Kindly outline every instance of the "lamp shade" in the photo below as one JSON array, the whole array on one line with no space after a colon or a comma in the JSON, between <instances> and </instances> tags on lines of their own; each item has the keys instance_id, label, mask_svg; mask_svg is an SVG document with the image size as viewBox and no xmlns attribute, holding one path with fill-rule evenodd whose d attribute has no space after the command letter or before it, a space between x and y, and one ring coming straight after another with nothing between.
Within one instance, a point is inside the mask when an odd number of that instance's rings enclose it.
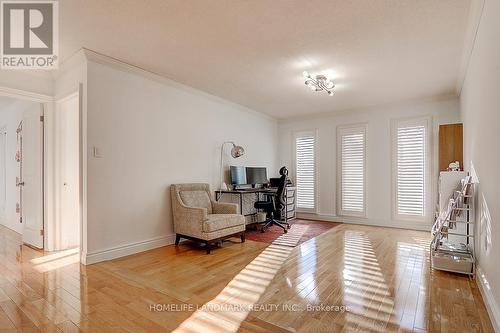
<instances>
[{"instance_id":1,"label":"lamp shade","mask_svg":"<svg viewBox=\"0 0 500 333\"><path fill-rule=\"evenodd\" d=\"M231 155L233 158L237 158L243 156L245 153L245 151L243 147L235 145L233 145L233 148L231 150Z\"/></svg>"}]
</instances>

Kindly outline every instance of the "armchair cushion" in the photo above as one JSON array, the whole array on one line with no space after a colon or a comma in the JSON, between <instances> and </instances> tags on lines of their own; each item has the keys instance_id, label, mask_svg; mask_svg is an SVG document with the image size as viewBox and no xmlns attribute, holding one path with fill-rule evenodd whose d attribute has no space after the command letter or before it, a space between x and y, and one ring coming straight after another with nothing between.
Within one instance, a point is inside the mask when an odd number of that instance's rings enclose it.
<instances>
[{"instance_id":1,"label":"armchair cushion","mask_svg":"<svg viewBox=\"0 0 500 333\"><path fill-rule=\"evenodd\" d=\"M185 206L191 207L202 208L206 208L208 214L212 214L212 204L209 195L206 191L202 190L190 190L186 191L180 190L179 194Z\"/></svg>"},{"instance_id":2,"label":"armchair cushion","mask_svg":"<svg viewBox=\"0 0 500 333\"><path fill-rule=\"evenodd\" d=\"M210 214L207 216L207 220L203 221L203 232L209 233L228 228L241 226L243 231L245 227L245 220L244 216L237 214Z\"/></svg>"}]
</instances>

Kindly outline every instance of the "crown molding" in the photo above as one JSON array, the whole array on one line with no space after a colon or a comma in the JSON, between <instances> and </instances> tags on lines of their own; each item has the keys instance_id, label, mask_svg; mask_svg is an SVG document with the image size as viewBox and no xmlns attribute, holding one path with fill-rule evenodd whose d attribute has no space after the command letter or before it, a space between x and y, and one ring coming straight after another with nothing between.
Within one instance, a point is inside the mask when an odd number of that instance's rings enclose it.
<instances>
[{"instance_id":1,"label":"crown molding","mask_svg":"<svg viewBox=\"0 0 500 333\"><path fill-rule=\"evenodd\" d=\"M111 57L83 47L81 50L85 56L86 60L92 62L111 67L118 70L141 76L147 79L181 90L189 92L196 95L204 97L211 100L237 109L244 112L269 120L277 122L277 119L266 114L249 108L203 91L175 81L162 75L125 62L121 60Z\"/></svg>"},{"instance_id":2,"label":"crown molding","mask_svg":"<svg viewBox=\"0 0 500 333\"><path fill-rule=\"evenodd\" d=\"M486 0L472 0L470 5L465 37L461 60L456 85L456 92L457 96L460 96L466 77L471 57L473 53L479 28L480 26Z\"/></svg>"},{"instance_id":3,"label":"crown molding","mask_svg":"<svg viewBox=\"0 0 500 333\"><path fill-rule=\"evenodd\" d=\"M414 105L419 105L431 103L457 100L457 96L454 93L448 94L440 95L417 99L412 99L381 104L376 104L357 108L345 109L337 111L321 113L316 113L308 115L303 115L292 117L278 119L278 124L282 125L285 124L303 120L321 119L338 117L357 114L365 114L373 110L380 109L393 109L399 107L404 107Z\"/></svg>"},{"instance_id":4,"label":"crown molding","mask_svg":"<svg viewBox=\"0 0 500 333\"><path fill-rule=\"evenodd\" d=\"M35 102L45 103L54 101L54 100L53 96L40 94L22 90L7 87L1 86L0 87L0 95L17 99L29 100Z\"/></svg>"},{"instance_id":5,"label":"crown molding","mask_svg":"<svg viewBox=\"0 0 500 333\"><path fill-rule=\"evenodd\" d=\"M70 71L79 65L87 63L86 62L86 56L83 50L84 49L80 49L74 53L63 61L63 62L59 64L59 68L57 70L53 71L52 72L52 80L56 80L66 73L66 72Z\"/></svg>"}]
</instances>

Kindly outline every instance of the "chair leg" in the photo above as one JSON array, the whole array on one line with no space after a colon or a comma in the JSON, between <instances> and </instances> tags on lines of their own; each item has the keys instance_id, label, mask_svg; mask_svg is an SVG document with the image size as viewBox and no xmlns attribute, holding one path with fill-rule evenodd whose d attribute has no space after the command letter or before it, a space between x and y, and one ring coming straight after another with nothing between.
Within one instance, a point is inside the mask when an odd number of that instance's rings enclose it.
<instances>
[{"instance_id":1,"label":"chair leg","mask_svg":"<svg viewBox=\"0 0 500 333\"><path fill-rule=\"evenodd\" d=\"M179 245L179 244L181 237L179 234L176 234L175 244L176 246Z\"/></svg>"},{"instance_id":2,"label":"chair leg","mask_svg":"<svg viewBox=\"0 0 500 333\"><path fill-rule=\"evenodd\" d=\"M287 233L287 229L286 226L285 226L282 224L276 221L272 221L274 222L273 224L278 226L279 227L283 229L284 233Z\"/></svg>"},{"instance_id":3,"label":"chair leg","mask_svg":"<svg viewBox=\"0 0 500 333\"><path fill-rule=\"evenodd\" d=\"M206 254L210 254L211 250L210 244L207 240L205 243L206 243Z\"/></svg>"},{"instance_id":4,"label":"chair leg","mask_svg":"<svg viewBox=\"0 0 500 333\"><path fill-rule=\"evenodd\" d=\"M272 219L267 222L266 223L261 229L261 231L263 234L266 230L267 229L271 226L272 226L273 221Z\"/></svg>"},{"instance_id":5,"label":"chair leg","mask_svg":"<svg viewBox=\"0 0 500 333\"><path fill-rule=\"evenodd\" d=\"M283 229L284 233L288 233L287 232L290 227L288 223L285 224L278 221L273 218L272 218L262 227L261 232L265 232L266 230L267 229L272 226L275 225Z\"/></svg>"},{"instance_id":6,"label":"chair leg","mask_svg":"<svg viewBox=\"0 0 500 333\"><path fill-rule=\"evenodd\" d=\"M242 243L246 242L245 241L245 235L243 231L240 236L241 242Z\"/></svg>"}]
</instances>

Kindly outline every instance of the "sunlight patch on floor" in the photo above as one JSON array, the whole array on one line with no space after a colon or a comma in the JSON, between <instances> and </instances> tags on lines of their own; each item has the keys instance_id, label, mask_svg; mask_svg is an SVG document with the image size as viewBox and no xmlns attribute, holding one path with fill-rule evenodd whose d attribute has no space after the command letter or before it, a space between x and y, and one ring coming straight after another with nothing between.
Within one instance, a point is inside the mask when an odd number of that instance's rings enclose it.
<instances>
[{"instance_id":1,"label":"sunlight patch on floor","mask_svg":"<svg viewBox=\"0 0 500 333\"><path fill-rule=\"evenodd\" d=\"M246 318L251 310L251 305L256 304L271 282L276 274L300 240L305 230L298 225L292 227L287 234L282 235L261 253L229 282L229 283L214 299L208 302L196 311L173 332L184 333L200 332L213 333L232 333L237 332L241 324Z\"/></svg>"},{"instance_id":2,"label":"sunlight patch on floor","mask_svg":"<svg viewBox=\"0 0 500 333\"><path fill-rule=\"evenodd\" d=\"M78 263L79 261L79 248L75 248L67 250L59 251L51 254L36 258L30 260L30 263L34 264L33 268L41 273L50 271L73 264Z\"/></svg>"},{"instance_id":3,"label":"sunlight patch on floor","mask_svg":"<svg viewBox=\"0 0 500 333\"><path fill-rule=\"evenodd\" d=\"M390 323L391 317L395 304L392 294L383 275L373 248L371 241L364 232L346 232L344 236L344 268L343 272L344 282L344 303L350 307L350 311L346 315L346 327L353 330L358 331L385 332Z\"/></svg>"}]
</instances>

